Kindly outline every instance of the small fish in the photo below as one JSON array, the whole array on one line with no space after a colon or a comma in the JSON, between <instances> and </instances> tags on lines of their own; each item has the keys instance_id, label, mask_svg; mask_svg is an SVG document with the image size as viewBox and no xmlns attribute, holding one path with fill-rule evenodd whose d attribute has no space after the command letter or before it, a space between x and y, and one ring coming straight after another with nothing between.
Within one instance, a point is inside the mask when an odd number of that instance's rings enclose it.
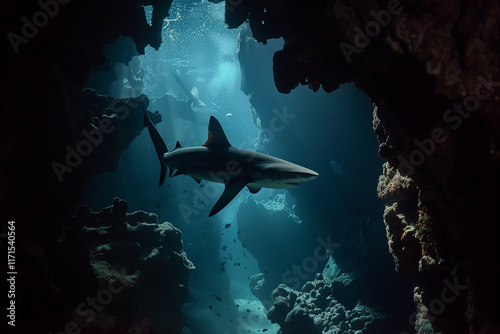
<instances>
[{"instance_id":1,"label":"small fish","mask_svg":"<svg viewBox=\"0 0 500 334\"><path fill-rule=\"evenodd\" d=\"M210 307L208 308L212 310L213 308L213 306L212 305L207 306Z\"/></svg>"},{"instance_id":2,"label":"small fish","mask_svg":"<svg viewBox=\"0 0 500 334\"><path fill-rule=\"evenodd\" d=\"M329 162L330 167L334 170L334 172L340 176L348 173L343 169L343 166L335 161L333 160Z\"/></svg>"},{"instance_id":3,"label":"small fish","mask_svg":"<svg viewBox=\"0 0 500 334\"><path fill-rule=\"evenodd\" d=\"M227 229L231 227L233 225L230 223L226 224L225 224L224 228Z\"/></svg>"}]
</instances>

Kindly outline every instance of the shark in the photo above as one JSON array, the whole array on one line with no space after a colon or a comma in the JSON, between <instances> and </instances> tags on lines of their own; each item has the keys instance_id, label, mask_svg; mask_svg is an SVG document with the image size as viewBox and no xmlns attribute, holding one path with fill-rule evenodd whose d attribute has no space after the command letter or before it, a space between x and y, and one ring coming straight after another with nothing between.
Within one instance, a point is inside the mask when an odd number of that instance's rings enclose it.
<instances>
[{"instance_id":1,"label":"shark","mask_svg":"<svg viewBox=\"0 0 500 334\"><path fill-rule=\"evenodd\" d=\"M191 107L193 111L202 113L208 111L208 108L204 102L200 100L196 93L197 92L197 88L195 87L190 91L185 85L180 78L176 71L172 72L178 85L179 85L186 95L191 103Z\"/></svg>"},{"instance_id":2,"label":"shark","mask_svg":"<svg viewBox=\"0 0 500 334\"><path fill-rule=\"evenodd\" d=\"M333 160L329 162L330 167L332 168L334 172L340 176L344 175L345 174L349 174L343 169L343 165L336 162L336 161Z\"/></svg>"},{"instance_id":3,"label":"shark","mask_svg":"<svg viewBox=\"0 0 500 334\"><path fill-rule=\"evenodd\" d=\"M210 116L208 127L208 138L204 144L200 146L182 148L181 144L177 141L175 148L169 152L167 146L158 130L150 119L147 110L144 114L145 121L144 125L147 127L161 165L159 187L164 183L168 167L170 177L181 175L188 175L199 183L203 180L220 183L224 183L225 189L209 213L209 218L223 209L246 186L252 195L258 192L263 188L282 189L294 188L300 183L311 181L317 178L320 174L310 169L276 157L261 153L235 147L230 144L220 123L214 116Z\"/></svg>"}]
</instances>

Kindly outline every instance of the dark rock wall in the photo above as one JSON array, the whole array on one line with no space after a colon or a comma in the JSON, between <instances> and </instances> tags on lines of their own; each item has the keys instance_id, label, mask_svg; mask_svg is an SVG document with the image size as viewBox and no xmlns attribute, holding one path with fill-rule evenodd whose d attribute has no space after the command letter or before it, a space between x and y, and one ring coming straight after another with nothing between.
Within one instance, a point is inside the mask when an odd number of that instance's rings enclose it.
<instances>
[{"instance_id":1,"label":"dark rock wall","mask_svg":"<svg viewBox=\"0 0 500 334\"><path fill-rule=\"evenodd\" d=\"M32 333L53 330L63 331L74 305L99 291L99 281L94 281L86 244L77 233L68 228L68 224L86 180L95 174L116 169L120 154L143 128L143 111L149 103L145 96L120 100L98 95L91 91L81 91L91 69L104 64L103 45L114 42L120 35L130 36L137 46L135 51L126 53L131 56L142 52L146 46L159 47L163 18L167 16L171 1L89 1L71 0L45 1L28 0L24 1L3 1L0 6L1 58L0 124L2 132L0 142L0 216L2 231L6 231L8 220L16 220L16 259L18 275L16 288L24 293L17 294L17 332ZM147 23L142 5L154 5L152 26ZM68 158L68 148L86 153ZM91 141L84 132L95 134L92 145L82 143ZM54 168L54 162L58 162L59 177ZM145 333L147 324L142 324L141 331ZM102 139L95 133L101 129Z\"/></svg>"},{"instance_id":2,"label":"dark rock wall","mask_svg":"<svg viewBox=\"0 0 500 334\"><path fill-rule=\"evenodd\" d=\"M396 259L396 268L404 275L418 280L415 296L418 312L415 326L420 334L430 329L446 333L494 333L499 331L498 281L500 253L495 241L499 238L498 130L499 80L499 49L498 4L488 1L442 1L438 3L425 1L318 1L306 3L299 1L227 1L226 20L230 27L239 25L248 19L254 38L264 43L271 38L284 37L284 49L275 53L273 66L275 84L280 92L287 93L301 83L317 91L321 86L327 91L333 91L342 83L353 81L376 105L374 125L380 144L379 155L388 160L378 193L388 207L384 215L391 251Z\"/></svg>"}]
</instances>

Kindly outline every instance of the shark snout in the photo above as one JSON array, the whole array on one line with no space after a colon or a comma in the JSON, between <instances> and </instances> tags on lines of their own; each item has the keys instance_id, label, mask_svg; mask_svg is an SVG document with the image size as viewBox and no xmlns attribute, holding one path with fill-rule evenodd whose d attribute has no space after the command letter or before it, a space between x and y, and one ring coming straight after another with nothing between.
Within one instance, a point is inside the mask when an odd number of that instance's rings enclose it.
<instances>
[{"instance_id":1,"label":"shark snout","mask_svg":"<svg viewBox=\"0 0 500 334\"><path fill-rule=\"evenodd\" d=\"M291 182L298 183L311 181L317 178L319 175L317 172L304 168L300 171L290 172L286 175L287 182Z\"/></svg>"},{"instance_id":2,"label":"shark snout","mask_svg":"<svg viewBox=\"0 0 500 334\"><path fill-rule=\"evenodd\" d=\"M311 171L311 173L309 175L310 180L313 180L317 178L318 176L319 178L319 174L317 172L313 171Z\"/></svg>"},{"instance_id":3,"label":"shark snout","mask_svg":"<svg viewBox=\"0 0 500 334\"><path fill-rule=\"evenodd\" d=\"M310 170L307 172L301 173L299 177L298 175L299 178L304 179L307 181L311 181L317 178L320 175L317 172Z\"/></svg>"}]
</instances>

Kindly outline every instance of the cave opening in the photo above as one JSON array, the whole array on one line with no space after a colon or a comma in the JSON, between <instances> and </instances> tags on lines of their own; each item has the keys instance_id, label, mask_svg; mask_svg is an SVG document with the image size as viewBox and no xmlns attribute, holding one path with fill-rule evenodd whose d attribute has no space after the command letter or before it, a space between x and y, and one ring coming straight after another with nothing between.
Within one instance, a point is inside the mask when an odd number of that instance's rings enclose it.
<instances>
[{"instance_id":1,"label":"cave opening","mask_svg":"<svg viewBox=\"0 0 500 334\"><path fill-rule=\"evenodd\" d=\"M128 202L130 212L141 210L157 214L159 222L168 221L181 230L185 252L196 268L189 276L190 295L182 309L186 318L185 333L257 332L264 329L273 334L280 328L270 323L265 315L273 305L271 293L281 283L300 291L306 282L315 280L315 275L324 272L329 282L341 286L337 296L339 308L352 309L350 318L330 324L325 321L323 328L343 328L360 317L366 320L356 325L361 329L378 328L373 322L390 317L394 327L403 331L410 307L398 305L409 294L408 285L392 291L390 282L396 280L384 238L384 228L380 218L384 210L375 192L383 161L376 155L378 144L371 125L372 105L368 98L351 84L344 85L334 92L313 92L307 87L299 87L285 96L274 88L272 56L283 47L283 39L270 40L266 45L258 44L252 37L247 25L229 30L224 21L225 4L174 2L162 28L162 44L158 50L147 46L144 55L134 55L129 62L119 62L120 55L133 53L134 43L130 38L122 36L112 44L105 47L108 64L90 74L86 86L116 98L131 98L144 94L149 98L148 110L159 111L163 119L156 126L170 149L179 141L183 147L202 145L206 139L208 119L211 114L219 119L232 145L273 155L311 167L321 175L317 181L288 190L263 189L255 195L244 189L223 211L208 219L208 211L224 188L203 183L199 184L184 176L168 179L163 187L158 187L159 163L149 134L145 130L122 152L117 171L96 175L88 181L79 202L98 212L118 197ZM150 23L153 9L145 6L146 18ZM347 297L357 285L360 292Z\"/></svg>"}]
</instances>

